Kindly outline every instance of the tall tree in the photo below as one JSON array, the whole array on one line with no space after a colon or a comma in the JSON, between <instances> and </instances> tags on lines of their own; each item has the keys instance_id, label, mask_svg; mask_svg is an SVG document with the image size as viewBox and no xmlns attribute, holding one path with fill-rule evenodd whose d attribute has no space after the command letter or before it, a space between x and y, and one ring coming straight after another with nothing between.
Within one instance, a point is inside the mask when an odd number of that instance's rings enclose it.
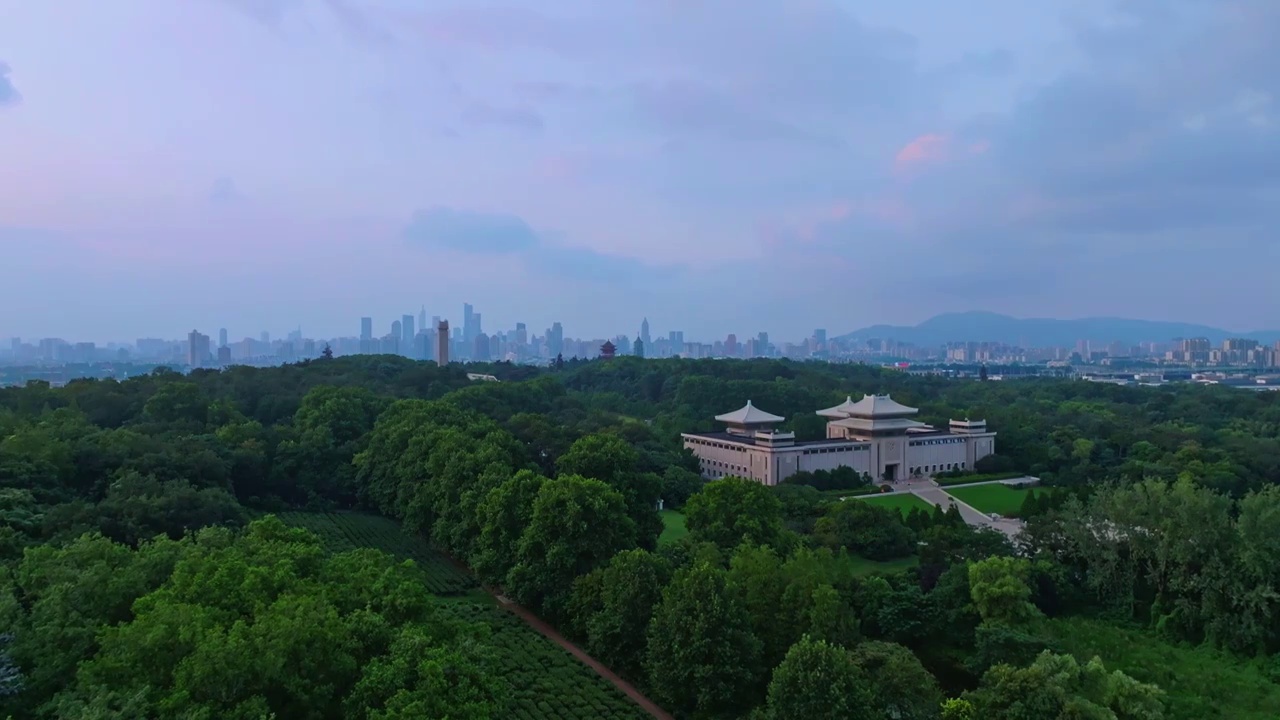
<instances>
[{"instance_id":1,"label":"tall tree","mask_svg":"<svg viewBox=\"0 0 1280 720\"><path fill-rule=\"evenodd\" d=\"M943 698L936 679L910 650L900 644L870 641L858 645L851 650L854 662L865 674L873 696L872 704L888 717L897 720L937 720Z\"/></svg>"},{"instance_id":2,"label":"tall tree","mask_svg":"<svg viewBox=\"0 0 1280 720\"><path fill-rule=\"evenodd\" d=\"M670 578L671 567L665 558L641 549L619 552L606 565L579 579L574 586L576 597L580 588L594 596L584 604L592 608L586 617L577 618L575 624L583 629L587 638L587 648L590 653L616 671L631 677L642 677L649 628L656 606L662 601L662 589Z\"/></svg>"},{"instance_id":3,"label":"tall tree","mask_svg":"<svg viewBox=\"0 0 1280 720\"><path fill-rule=\"evenodd\" d=\"M655 507L662 493L662 478L654 474L640 472L640 453L631 445L617 435L598 433L581 437L557 460L557 467L559 475L578 475L603 481L618 490L627 502L628 511L637 528L637 542L645 549L653 550L664 527Z\"/></svg>"},{"instance_id":4,"label":"tall tree","mask_svg":"<svg viewBox=\"0 0 1280 720\"><path fill-rule=\"evenodd\" d=\"M805 636L789 650L780 665L775 669L769 686L765 716L770 720L790 720L801 718L808 720L878 720L885 717L892 717L873 705L873 697L868 679L847 649Z\"/></svg>"},{"instance_id":5,"label":"tall tree","mask_svg":"<svg viewBox=\"0 0 1280 720\"><path fill-rule=\"evenodd\" d=\"M534 502L529 524L521 535L514 565L508 574L507 588L522 604L538 609L557 620L565 617L573 580L606 563L615 553L635 546L635 527L626 510L625 502L619 493L601 481L571 475L544 482Z\"/></svg>"},{"instance_id":6,"label":"tall tree","mask_svg":"<svg viewBox=\"0 0 1280 720\"><path fill-rule=\"evenodd\" d=\"M750 632L750 614L729 587L726 572L706 562L677 572L671 583L663 590L662 601L655 611L648 633L647 669L654 694L672 708L698 717L717 718L740 718L756 703L761 671L760 663L761 642Z\"/></svg>"},{"instance_id":7,"label":"tall tree","mask_svg":"<svg viewBox=\"0 0 1280 720\"><path fill-rule=\"evenodd\" d=\"M741 544L779 546L783 537L781 504L771 489L755 481L739 478L727 478L707 483L699 492L691 497L685 508L688 529L695 540L713 543L729 552Z\"/></svg>"}]
</instances>

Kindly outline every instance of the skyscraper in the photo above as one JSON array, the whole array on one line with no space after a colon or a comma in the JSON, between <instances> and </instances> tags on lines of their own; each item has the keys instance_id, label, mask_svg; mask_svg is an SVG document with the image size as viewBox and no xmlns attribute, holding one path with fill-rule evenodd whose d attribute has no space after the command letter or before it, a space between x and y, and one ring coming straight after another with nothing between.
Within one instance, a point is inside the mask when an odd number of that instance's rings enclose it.
<instances>
[{"instance_id":1,"label":"skyscraper","mask_svg":"<svg viewBox=\"0 0 1280 720\"><path fill-rule=\"evenodd\" d=\"M428 329L427 322L427 315L425 309L425 305L422 305L418 317L417 327L422 331L426 331Z\"/></svg>"},{"instance_id":2,"label":"skyscraper","mask_svg":"<svg viewBox=\"0 0 1280 720\"><path fill-rule=\"evenodd\" d=\"M374 351L373 344L373 321L371 317L361 317L360 349L360 353L365 354L370 354Z\"/></svg>"},{"instance_id":3,"label":"skyscraper","mask_svg":"<svg viewBox=\"0 0 1280 720\"><path fill-rule=\"evenodd\" d=\"M206 366L210 357L210 338L206 335L201 334L196 330L192 330L188 336L188 365L192 368L200 368Z\"/></svg>"},{"instance_id":4,"label":"skyscraper","mask_svg":"<svg viewBox=\"0 0 1280 720\"><path fill-rule=\"evenodd\" d=\"M450 338L449 325L447 320L442 320L437 324L436 337L436 361L438 365L442 367L448 365L449 361L449 346Z\"/></svg>"},{"instance_id":5,"label":"skyscraper","mask_svg":"<svg viewBox=\"0 0 1280 720\"><path fill-rule=\"evenodd\" d=\"M225 328L221 328L219 331L219 347L226 347L228 344L228 330Z\"/></svg>"},{"instance_id":6,"label":"skyscraper","mask_svg":"<svg viewBox=\"0 0 1280 720\"><path fill-rule=\"evenodd\" d=\"M463 341L468 343L472 341L477 333L474 327L475 318L474 317L474 309L472 305L464 302L463 315L462 337Z\"/></svg>"},{"instance_id":7,"label":"skyscraper","mask_svg":"<svg viewBox=\"0 0 1280 720\"><path fill-rule=\"evenodd\" d=\"M562 354L563 350L563 329L561 323L555 321L552 326L547 332L547 336L548 356L553 359L557 356Z\"/></svg>"},{"instance_id":8,"label":"skyscraper","mask_svg":"<svg viewBox=\"0 0 1280 720\"><path fill-rule=\"evenodd\" d=\"M490 338L482 332L474 339L470 360L477 362L488 362L490 359Z\"/></svg>"},{"instance_id":9,"label":"skyscraper","mask_svg":"<svg viewBox=\"0 0 1280 720\"><path fill-rule=\"evenodd\" d=\"M398 320L392 322L390 336L396 340L397 347L398 347L403 338L403 331L402 322Z\"/></svg>"},{"instance_id":10,"label":"skyscraper","mask_svg":"<svg viewBox=\"0 0 1280 720\"><path fill-rule=\"evenodd\" d=\"M414 316L410 314L402 315L401 326L401 342L400 346L405 354L409 353L415 333L415 320Z\"/></svg>"},{"instance_id":11,"label":"skyscraper","mask_svg":"<svg viewBox=\"0 0 1280 720\"><path fill-rule=\"evenodd\" d=\"M646 316L642 321L640 328L640 333L639 338L645 346L648 346L651 342L649 321L648 321Z\"/></svg>"}]
</instances>

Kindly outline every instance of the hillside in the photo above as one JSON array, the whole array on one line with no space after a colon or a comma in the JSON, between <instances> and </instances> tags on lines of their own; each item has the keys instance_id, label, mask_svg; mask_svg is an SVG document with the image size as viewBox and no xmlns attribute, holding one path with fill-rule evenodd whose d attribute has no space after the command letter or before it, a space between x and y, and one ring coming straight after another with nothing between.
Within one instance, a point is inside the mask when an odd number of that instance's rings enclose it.
<instances>
[{"instance_id":1,"label":"hillside","mask_svg":"<svg viewBox=\"0 0 1280 720\"><path fill-rule=\"evenodd\" d=\"M1032 347L1055 346L1070 346L1082 339L1103 342L1119 341L1129 345L1148 341L1165 342L1180 337L1205 337L1216 344L1227 338L1238 337L1252 338L1268 344L1280 339L1280 331L1233 332L1219 328L1189 323L1105 317L1070 319L1036 318L1017 318L992 312L973 311L938 315L914 326L875 325L850 332L839 338L873 338L890 339L922 345L936 345L954 341L993 341Z\"/></svg>"}]
</instances>

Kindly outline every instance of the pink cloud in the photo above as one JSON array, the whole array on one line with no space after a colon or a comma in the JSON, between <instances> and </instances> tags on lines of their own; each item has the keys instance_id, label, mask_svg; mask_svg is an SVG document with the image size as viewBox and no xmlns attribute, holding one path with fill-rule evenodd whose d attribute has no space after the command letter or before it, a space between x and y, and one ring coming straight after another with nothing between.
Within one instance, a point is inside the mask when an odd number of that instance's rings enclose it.
<instances>
[{"instance_id":1,"label":"pink cloud","mask_svg":"<svg viewBox=\"0 0 1280 720\"><path fill-rule=\"evenodd\" d=\"M758 224L759 232L766 245L771 247L795 243L810 244L818 240L825 229L854 218L866 218L882 224L900 229L908 229L915 220L911 210L901 198L891 195L885 195L857 201L839 200L817 206L793 210L784 217L765 220Z\"/></svg>"},{"instance_id":2,"label":"pink cloud","mask_svg":"<svg viewBox=\"0 0 1280 720\"><path fill-rule=\"evenodd\" d=\"M951 136L945 133L927 133L916 138L904 145L896 154L894 160L894 172L899 175L906 175L925 167L943 164L953 160L958 154L962 156L971 156L985 154L990 148L990 141L983 139L974 141L958 151Z\"/></svg>"},{"instance_id":3,"label":"pink cloud","mask_svg":"<svg viewBox=\"0 0 1280 720\"><path fill-rule=\"evenodd\" d=\"M537 175L544 179L560 181L572 181L578 179L584 171L586 163L583 159L571 157L566 155L557 155L544 158L537 166Z\"/></svg>"},{"instance_id":4,"label":"pink cloud","mask_svg":"<svg viewBox=\"0 0 1280 720\"><path fill-rule=\"evenodd\" d=\"M915 138L900 149L895 156L894 162L895 170L900 173L908 171L918 166L944 161L950 152L950 136L943 134L928 133Z\"/></svg>"}]
</instances>

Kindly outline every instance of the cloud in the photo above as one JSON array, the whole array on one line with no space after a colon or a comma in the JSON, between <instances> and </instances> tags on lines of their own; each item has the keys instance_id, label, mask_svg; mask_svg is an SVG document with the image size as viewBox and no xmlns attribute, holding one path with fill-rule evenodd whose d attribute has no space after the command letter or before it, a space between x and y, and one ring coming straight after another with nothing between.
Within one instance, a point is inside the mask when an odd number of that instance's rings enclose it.
<instances>
[{"instance_id":1,"label":"cloud","mask_svg":"<svg viewBox=\"0 0 1280 720\"><path fill-rule=\"evenodd\" d=\"M372 46L387 46L395 40L393 34L376 20L363 8L347 0L214 0L239 12L260 23L274 33L283 34L286 29L286 21L293 17L302 15L309 11L319 10L329 19L335 22L348 39L357 43Z\"/></svg>"},{"instance_id":2,"label":"cloud","mask_svg":"<svg viewBox=\"0 0 1280 720\"><path fill-rule=\"evenodd\" d=\"M211 203L222 205L237 203L245 199L236 186L233 179L226 177L221 177L215 180L208 194L208 198Z\"/></svg>"},{"instance_id":3,"label":"cloud","mask_svg":"<svg viewBox=\"0 0 1280 720\"><path fill-rule=\"evenodd\" d=\"M448 43L459 59L469 50L488 56L496 53L529 52L598 69L601 80L596 85L548 82L549 78L529 79L528 84L557 89L559 97L609 113L630 114L656 131L676 137L715 137L740 144L771 140L804 144L820 139L828 144L855 130L868 119L929 106L931 93L920 93L913 38L903 32L867 26L830 0L738 2L703 0L690 3L661 2L602 6L574 4L580 12L555 14L543 4L522 3L499 6L465 6L423 14L414 25L431 41Z\"/></svg>"},{"instance_id":4,"label":"cloud","mask_svg":"<svg viewBox=\"0 0 1280 720\"><path fill-rule=\"evenodd\" d=\"M503 255L532 250L539 246L540 238L524 220L516 216L462 211L441 207L416 212L404 232L406 240L415 245L478 254Z\"/></svg>"},{"instance_id":5,"label":"cloud","mask_svg":"<svg viewBox=\"0 0 1280 720\"><path fill-rule=\"evenodd\" d=\"M682 274L675 268L647 264L635 259L565 242L557 233L536 231L523 219L514 215L463 211L442 207L416 212L402 235L410 245L425 249L435 249L482 257L509 257L517 259L525 269L541 276L553 276L582 282L639 284L652 279L655 272L664 273L668 279L678 277Z\"/></svg>"},{"instance_id":6,"label":"cloud","mask_svg":"<svg viewBox=\"0 0 1280 720\"><path fill-rule=\"evenodd\" d=\"M11 70L10 66L0 60L0 107L15 105L20 102L22 97L9 77Z\"/></svg>"},{"instance_id":7,"label":"cloud","mask_svg":"<svg viewBox=\"0 0 1280 720\"><path fill-rule=\"evenodd\" d=\"M900 172L905 172L919 165L944 160L950 149L950 139L945 135L933 133L929 133L916 138L900 149L894 159L895 169Z\"/></svg>"},{"instance_id":8,"label":"cloud","mask_svg":"<svg viewBox=\"0 0 1280 720\"><path fill-rule=\"evenodd\" d=\"M518 107L500 107L481 101L472 101L467 103L462 112L462 119L465 123L475 126L493 126L506 127L529 132L540 132L544 126L544 121L538 113L528 108Z\"/></svg>"}]
</instances>

